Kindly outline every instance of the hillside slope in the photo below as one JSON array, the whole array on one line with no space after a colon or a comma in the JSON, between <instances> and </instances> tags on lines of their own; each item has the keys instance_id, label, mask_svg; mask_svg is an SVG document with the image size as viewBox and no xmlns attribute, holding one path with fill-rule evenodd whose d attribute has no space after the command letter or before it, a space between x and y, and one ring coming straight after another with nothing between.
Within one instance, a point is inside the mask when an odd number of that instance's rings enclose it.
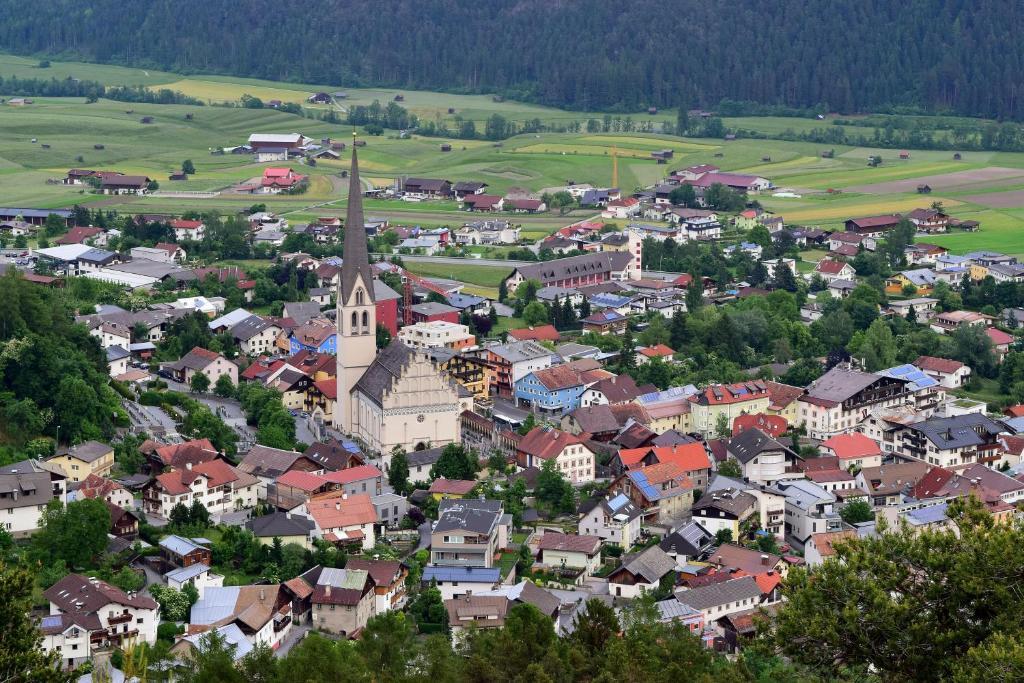
<instances>
[{"instance_id":1,"label":"hillside slope","mask_svg":"<svg viewBox=\"0 0 1024 683\"><path fill-rule=\"evenodd\" d=\"M268 0L152 0L127 6L122 0L0 0L0 48L23 54L47 54L185 72L208 72L349 86L365 84L467 92L498 92L532 101L569 108L634 110L649 106L712 106L724 98L800 107L823 106L843 113L901 108L1024 119L1024 93L1018 76L1024 66L1024 48L1018 38L1024 28L1024 4L1013 0L834 0L828 2L740 0L629 0L439 0L424 3L407 0L293 0L287 4Z\"/></svg>"}]
</instances>

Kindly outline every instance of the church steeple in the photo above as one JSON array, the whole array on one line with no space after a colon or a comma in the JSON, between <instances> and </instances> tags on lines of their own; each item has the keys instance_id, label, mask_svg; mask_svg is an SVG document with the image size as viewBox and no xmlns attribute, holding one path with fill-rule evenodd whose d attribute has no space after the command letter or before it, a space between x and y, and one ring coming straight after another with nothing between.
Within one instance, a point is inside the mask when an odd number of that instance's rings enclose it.
<instances>
[{"instance_id":1,"label":"church steeple","mask_svg":"<svg viewBox=\"0 0 1024 683\"><path fill-rule=\"evenodd\" d=\"M350 303L358 280L362 277L363 285L367 290L368 301L373 302L372 273L369 263L362 198L362 188L359 177L357 153L355 143L355 134L353 134L353 141L347 211L344 229L344 249L339 302Z\"/></svg>"},{"instance_id":2,"label":"church steeple","mask_svg":"<svg viewBox=\"0 0 1024 683\"><path fill-rule=\"evenodd\" d=\"M359 178L357 152L353 143L347 213L344 229L344 250L337 301L337 395L334 420L335 427L349 434L354 433L358 418L352 405L352 390L373 362L376 355L376 309L373 290L373 273L369 263L362 200L362 188Z\"/></svg>"}]
</instances>

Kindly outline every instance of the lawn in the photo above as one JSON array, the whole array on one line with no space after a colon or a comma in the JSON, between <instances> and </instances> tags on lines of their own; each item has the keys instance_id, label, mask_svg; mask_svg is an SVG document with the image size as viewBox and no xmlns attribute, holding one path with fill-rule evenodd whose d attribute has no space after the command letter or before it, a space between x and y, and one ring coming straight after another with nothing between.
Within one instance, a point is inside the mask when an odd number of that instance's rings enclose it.
<instances>
[{"instance_id":1,"label":"lawn","mask_svg":"<svg viewBox=\"0 0 1024 683\"><path fill-rule=\"evenodd\" d=\"M439 263L419 260L405 261L405 267L416 275L456 280L473 285L497 289L503 279L512 273L513 267L504 268L493 266L476 265L469 262L462 264Z\"/></svg>"},{"instance_id":2,"label":"lawn","mask_svg":"<svg viewBox=\"0 0 1024 683\"><path fill-rule=\"evenodd\" d=\"M843 222L848 218L909 211L915 208L928 206L935 201L942 201L945 207L952 208L961 204L957 201L933 196L926 197L899 195L892 195L885 198L868 195L861 195L848 202L830 201L808 201L766 198L761 201L766 207L783 215L788 223L805 224L823 222Z\"/></svg>"}]
</instances>

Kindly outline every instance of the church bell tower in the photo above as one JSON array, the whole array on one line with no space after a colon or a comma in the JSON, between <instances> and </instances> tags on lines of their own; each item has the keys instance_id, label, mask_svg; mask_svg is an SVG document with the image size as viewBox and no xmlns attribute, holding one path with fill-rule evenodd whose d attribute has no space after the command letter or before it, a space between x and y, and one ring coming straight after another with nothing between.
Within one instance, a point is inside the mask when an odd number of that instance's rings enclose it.
<instances>
[{"instance_id":1,"label":"church bell tower","mask_svg":"<svg viewBox=\"0 0 1024 683\"><path fill-rule=\"evenodd\" d=\"M353 132L353 141L347 211L344 227L344 250L339 289L337 293L337 395L334 420L335 427L347 435L353 433L357 420L352 394L353 388L373 362L376 355L376 312L373 286L373 274L369 263L355 137Z\"/></svg>"}]
</instances>

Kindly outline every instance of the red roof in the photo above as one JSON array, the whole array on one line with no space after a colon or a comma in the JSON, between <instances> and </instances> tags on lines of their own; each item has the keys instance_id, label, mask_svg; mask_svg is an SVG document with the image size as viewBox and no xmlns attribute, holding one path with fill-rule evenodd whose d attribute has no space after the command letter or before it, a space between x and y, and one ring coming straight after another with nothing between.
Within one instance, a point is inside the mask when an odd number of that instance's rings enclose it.
<instances>
[{"instance_id":1,"label":"red roof","mask_svg":"<svg viewBox=\"0 0 1024 683\"><path fill-rule=\"evenodd\" d=\"M673 284L678 286L687 287L693 280L693 276L688 273L684 273L675 278L672 282Z\"/></svg>"},{"instance_id":2,"label":"red roof","mask_svg":"<svg viewBox=\"0 0 1024 683\"><path fill-rule=\"evenodd\" d=\"M467 495L475 486L477 482L468 480L451 480L442 478L438 478L433 481L429 489L429 493L435 493L445 495Z\"/></svg>"},{"instance_id":3,"label":"red roof","mask_svg":"<svg viewBox=\"0 0 1024 683\"><path fill-rule=\"evenodd\" d=\"M205 456L211 459L217 457L218 452L209 439L204 438L181 443L162 446L155 449L156 456L166 465L171 465L176 464L179 459L190 455Z\"/></svg>"},{"instance_id":4,"label":"red roof","mask_svg":"<svg viewBox=\"0 0 1024 683\"><path fill-rule=\"evenodd\" d=\"M102 229L93 227L73 227L63 236L55 240L55 244L59 245L82 244L85 240L102 233Z\"/></svg>"},{"instance_id":5,"label":"red roof","mask_svg":"<svg viewBox=\"0 0 1024 683\"><path fill-rule=\"evenodd\" d=\"M913 364L920 369L924 371L931 371L948 374L954 373L964 367L964 364L958 361L950 359L921 355Z\"/></svg>"},{"instance_id":6,"label":"red roof","mask_svg":"<svg viewBox=\"0 0 1024 683\"><path fill-rule=\"evenodd\" d=\"M327 473L322 477L327 481L338 484L345 484L366 479L383 476L382 472L377 467L370 465L362 465L350 468Z\"/></svg>"},{"instance_id":7,"label":"red roof","mask_svg":"<svg viewBox=\"0 0 1024 683\"><path fill-rule=\"evenodd\" d=\"M829 259L821 259L815 267L816 272L834 275L838 275L847 265L846 263Z\"/></svg>"},{"instance_id":8,"label":"red roof","mask_svg":"<svg viewBox=\"0 0 1024 683\"><path fill-rule=\"evenodd\" d=\"M752 427L756 427L773 438L777 438L786 432L789 426L786 419L777 415L770 415L763 413L756 413L752 414L744 414L734 418L732 428L734 437L743 431Z\"/></svg>"},{"instance_id":9,"label":"red roof","mask_svg":"<svg viewBox=\"0 0 1024 683\"><path fill-rule=\"evenodd\" d=\"M584 553L588 555L596 554L600 550L601 540L598 536L588 535L566 534L552 531L548 531L541 536L538 547L541 551L546 550Z\"/></svg>"},{"instance_id":10,"label":"red roof","mask_svg":"<svg viewBox=\"0 0 1024 683\"><path fill-rule=\"evenodd\" d=\"M994 346L1002 346L1011 344L1014 340L1013 336L996 328L988 327L984 330L986 334L992 342Z\"/></svg>"},{"instance_id":11,"label":"red roof","mask_svg":"<svg viewBox=\"0 0 1024 683\"><path fill-rule=\"evenodd\" d=\"M81 483L78 489L78 493L86 498L103 499L112 492L118 490L125 490L122 485L110 479L98 476L94 473L90 473L86 479Z\"/></svg>"},{"instance_id":12,"label":"red roof","mask_svg":"<svg viewBox=\"0 0 1024 683\"><path fill-rule=\"evenodd\" d=\"M666 345L664 344L656 344L656 345L640 349L639 353L649 358L666 357L670 357L674 355L675 351Z\"/></svg>"},{"instance_id":13,"label":"red roof","mask_svg":"<svg viewBox=\"0 0 1024 683\"><path fill-rule=\"evenodd\" d=\"M1004 414L1010 417L1024 417L1024 404L1017 404L1019 405L1010 406L1003 410Z\"/></svg>"},{"instance_id":14,"label":"red roof","mask_svg":"<svg viewBox=\"0 0 1024 683\"><path fill-rule=\"evenodd\" d=\"M317 491L328 483L325 478L300 470L291 470L278 477L277 484L287 486L309 492Z\"/></svg>"},{"instance_id":15,"label":"red roof","mask_svg":"<svg viewBox=\"0 0 1024 683\"><path fill-rule=\"evenodd\" d=\"M578 437L558 429L542 427L536 427L523 437L518 446L518 450L524 453L544 460L548 460L556 457L562 453L566 447L582 443Z\"/></svg>"},{"instance_id":16,"label":"red roof","mask_svg":"<svg viewBox=\"0 0 1024 683\"><path fill-rule=\"evenodd\" d=\"M861 458L881 455L881 451L877 443L863 434L857 432L835 435L822 443L821 447L832 451L840 460Z\"/></svg>"},{"instance_id":17,"label":"red roof","mask_svg":"<svg viewBox=\"0 0 1024 683\"><path fill-rule=\"evenodd\" d=\"M755 575L754 578L763 595L769 594L773 590L781 584L782 579L781 575L777 572L772 571Z\"/></svg>"},{"instance_id":18,"label":"red roof","mask_svg":"<svg viewBox=\"0 0 1024 683\"><path fill-rule=\"evenodd\" d=\"M534 327L518 329L509 331L509 336L518 341L528 340L541 341L557 341L561 338L559 333L553 325L549 324Z\"/></svg>"},{"instance_id":19,"label":"red roof","mask_svg":"<svg viewBox=\"0 0 1024 683\"><path fill-rule=\"evenodd\" d=\"M156 244L155 248L165 251L172 255L177 252L177 250L181 248L178 244L172 243L165 243L161 242Z\"/></svg>"},{"instance_id":20,"label":"red roof","mask_svg":"<svg viewBox=\"0 0 1024 683\"><path fill-rule=\"evenodd\" d=\"M336 378L322 380L314 383L314 385L326 398L333 399L337 399L337 382Z\"/></svg>"},{"instance_id":21,"label":"red roof","mask_svg":"<svg viewBox=\"0 0 1024 683\"><path fill-rule=\"evenodd\" d=\"M203 226L202 221L196 220L175 219L169 222L170 226L175 229L194 230Z\"/></svg>"},{"instance_id":22,"label":"red roof","mask_svg":"<svg viewBox=\"0 0 1024 683\"><path fill-rule=\"evenodd\" d=\"M294 172L289 168L270 167L265 169L264 168L263 177L267 178L288 177Z\"/></svg>"},{"instance_id":23,"label":"red roof","mask_svg":"<svg viewBox=\"0 0 1024 683\"><path fill-rule=\"evenodd\" d=\"M626 469L632 469L634 465L639 465L645 456L651 452L651 448L647 447L641 447L643 448L621 449L618 453L619 460Z\"/></svg>"},{"instance_id":24,"label":"red roof","mask_svg":"<svg viewBox=\"0 0 1024 683\"><path fill-rule=\"evenodd\" d=\"M754 381L724 385L718 384L710 385L702 391L690 397L689 401L703 405L720 405L737 403L765 398L769 398L767 388L763 381L757 380Z\"/></svg>"},{"instance_id":25,"label":"red roof","mask_svg":"<svg viewBox=\"0 0 1024 683\"><path fill-rule=\"evenodd\" d=\"M850 219L851 223L860 228L881 227L892 225L900 221L900 216L896 215L882 215Z\"/></svg>"},{"instance_id":26,"label":"red roof","mask_svg":"<svg viewBox=\"0 0 1024 683\"><path fill-rule=\"evenodd\" d=\"M463 199L463 203L475 206L493 206L502 201L502 197L494 195L478 194L480 195L466 195Z\"/></svg>"},{"instance_id":27,"label":"red roof","mask_svg":"<svg viewBox=\"0 0 1024 683\"><path fill-rule=\"evenodd\" d=\"M659 463L675 463L680 465L684 472L710 468L711 464L703 443L688 443L662 447L658 447L650 449Z\"/></svg>"}]
</instances>

